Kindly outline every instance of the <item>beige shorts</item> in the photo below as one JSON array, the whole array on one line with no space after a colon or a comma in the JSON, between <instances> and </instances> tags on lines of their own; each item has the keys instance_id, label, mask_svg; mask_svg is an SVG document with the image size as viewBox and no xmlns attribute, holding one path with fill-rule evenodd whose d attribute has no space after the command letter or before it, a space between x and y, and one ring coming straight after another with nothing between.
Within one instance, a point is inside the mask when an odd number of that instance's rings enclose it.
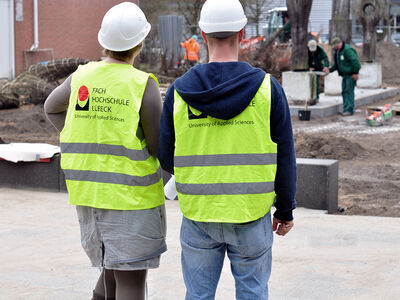
<instances>
[{"instance_id":1,"label":"beige shorts","mask_svg":"<svg viewBox=\"0 0 400 300\"><path fill-rule=\"evenodd\" d=\"M119 210L99 209L91 207L81 206L76 206L81 232L81 242L84 249L91 261L94 267L104 267L111 270L123 270L125 271L157 268L159 265L160 255L167 250L165 241L166 233L166 227L165 206L163 205L151 209L139 210Z\"/></svg>"}]
</instances>

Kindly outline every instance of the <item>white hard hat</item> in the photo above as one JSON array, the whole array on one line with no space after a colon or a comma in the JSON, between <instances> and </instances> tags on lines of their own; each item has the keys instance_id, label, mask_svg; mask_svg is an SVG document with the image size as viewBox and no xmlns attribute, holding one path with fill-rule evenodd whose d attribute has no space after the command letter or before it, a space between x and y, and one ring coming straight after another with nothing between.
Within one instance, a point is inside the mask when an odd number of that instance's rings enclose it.
<instances>
[{"instance_id":1,"label":"white hard hat","mask_svg":"<svg viewBox=\"0 0 400 300\"><path fill-rule=\"evenodd\" d=\"M129 2L123 2L109 9L105 15L104 15L101 27L98 33L98 41L103 48L113 51L125 51L133 48L142 42L150 31L151 26L147 21L143 12L136 4Z\"/></svg>"},{"instance_id":2,"label":"white hard hat","mask_svg":"<svg viewBox=\"0 0 400 300\"><path fill-rule=\"evenodd\" d=\"M247 21L243 8L239 0L207 0L204 4L201 11L199 23L199 26L202 31L207 34L221 32L239 32L246 25Z\"/></svg>"},{"instance_id":3,"label":"white hard hat","mask_svg":"<svg viewBox=\"0 0 400 300\"><path fill-rule=\"evenodd\" d=\"M317 43L316 41L312 39L312 41L311 39L308 43L308 47L311 52L315 52L317 49Z\"/></svg>"}]
</instances>

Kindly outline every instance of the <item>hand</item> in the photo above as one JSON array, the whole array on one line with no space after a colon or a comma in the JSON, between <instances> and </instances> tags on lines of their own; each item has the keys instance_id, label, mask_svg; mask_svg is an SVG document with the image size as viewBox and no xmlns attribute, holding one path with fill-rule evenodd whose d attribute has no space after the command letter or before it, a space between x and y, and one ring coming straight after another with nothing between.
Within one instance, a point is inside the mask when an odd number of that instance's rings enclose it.
<instances>
[{"instance_id":1,"label":"hand","mask_svg":"<svg viewBox=\"0 0 400 300\"><path fill-rule=\"evenodd\" d=\"M323 70L326 74L329 74L330 72L328 67L324 67Z\"/></svg>"},{"instance_id":2,"label":"hand","mask_svg":"<svg viewBox=\"0 0 400 300\"><path fill-rule=\"evenodd\" d=\"M272 230L277 232L275 234L283 236L287 234L291 229L294 225L293 221L282 221L278 219L274 218L273 219Z\"/></svg>"},{"instance_id":3,"label":"hand","mask_svg":"<svg viewBox=\"0 0 400 300\"><path fill-rule=\"evenodd\" d=\"M357 81L359 77L358 74L353 74L352 77L354 81Z\"/></svg>"}]
</instances>

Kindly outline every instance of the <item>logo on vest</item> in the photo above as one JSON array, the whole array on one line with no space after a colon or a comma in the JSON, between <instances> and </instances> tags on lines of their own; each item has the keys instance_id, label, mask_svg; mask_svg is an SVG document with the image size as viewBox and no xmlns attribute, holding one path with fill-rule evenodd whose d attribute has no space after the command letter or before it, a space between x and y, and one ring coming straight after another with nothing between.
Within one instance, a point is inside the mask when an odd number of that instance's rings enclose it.
<instances>
[{"instance_id":1,"label":"logo on vest","mask_svg":"<svg viewBox=\"0 0 400 300\"><path fill-rule=\"evenodd\" d=\"M89 91L87 87L83 85L79 88L78 93L78 97L75 109L78 111L89 111L89 101L90 103Z\"/></svg>"},{"instance_id":2,"label":"logo on vest","mask_svg":"<svg viewBox=\"0 0 400 300\"><path fill-rule=\"evenodd\" d=\"M188 116L189 120L196 119L203 119L207 118L207 115L189 106L188 107Z\"/></svg>"}]
</instances>

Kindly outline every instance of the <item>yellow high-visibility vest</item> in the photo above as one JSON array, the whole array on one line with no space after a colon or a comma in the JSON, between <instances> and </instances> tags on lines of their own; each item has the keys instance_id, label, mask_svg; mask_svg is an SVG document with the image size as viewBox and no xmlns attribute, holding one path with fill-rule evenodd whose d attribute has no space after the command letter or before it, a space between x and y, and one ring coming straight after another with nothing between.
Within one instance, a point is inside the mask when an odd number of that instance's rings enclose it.
<instances>
[{"instance_id":1,"label":"yellow high-visibility vest","mask_svg":"<svg viewBox=\"0 0 400 300\"><path fill-rule=\"evenodd\" d=\"M174 170L179 202L183 215L189 219L202 222L217 222L240 223L249 222L264 216L270 209L275 199L274 182L276 173L277 145L272 141L270 133L271 91L270 82L270 76L266 75L258 91L246 109L234 118L227 120L218 119L204 114L188 105L175 90L173 116L174 120L175 136Z\"/></svg>"},{"instance_id":2,"label":"yellow high-visibility vest","mask_svg":"<svg viewBox=\"0 0 400 300\"><path fill-rule=\"evenodd\" d=\"M143 96L149 77L156 79L153 75L140 71L127 64L111 64L104 62L91 62L86 65L80 66L72 76L70 100L64 128L60 134L61 152L61 166L65 174L70 204L108 209L125 210L133 210L146 209L158 206L164 203L163 183L158 159L149 154L140 124L140 110Z\"/></svg>"}]
</instances>

